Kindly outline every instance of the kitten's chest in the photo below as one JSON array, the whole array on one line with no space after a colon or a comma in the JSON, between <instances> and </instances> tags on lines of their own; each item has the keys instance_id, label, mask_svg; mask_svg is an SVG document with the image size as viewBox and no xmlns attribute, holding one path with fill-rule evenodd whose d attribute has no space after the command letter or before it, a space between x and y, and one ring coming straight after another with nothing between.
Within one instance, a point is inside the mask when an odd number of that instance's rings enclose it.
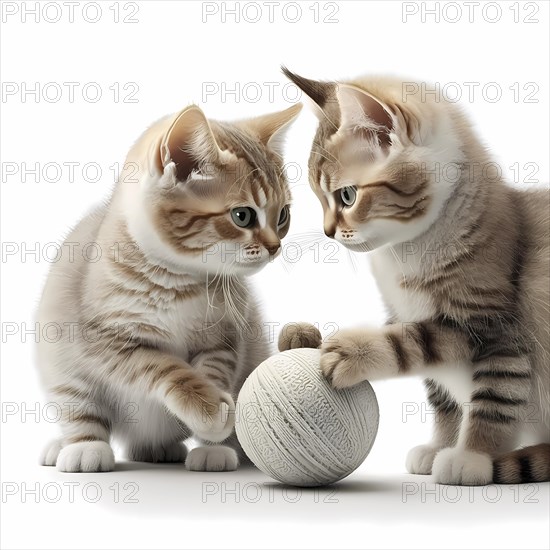
<instances>
[{"instance_id":1,"label":"kitten's chest","mask_svg":"<svg viewBox=\"0 0 550 550\"><path fill-rule=\"evenodd\" d=\"M165 330L162 340L162 348L187 360L192 352L198 349L209 347L214 341L218 341L221 334L225 311L224 304L216 300L211 300L205 294L191 298L180 303L175 303L168 307L156 311L156 323Z\"/></svg>"},{"instance_id":2,"label":"kitten's chest","mask_svg":"<svg viewBox=\"0 0 550 550\"><path fill-rule=\"evenodd\" d=\"M205 291L189 293L180 292L175 294L164 293L161 299L156 299L148 294L136 294L133 299L125 302L124 317L120 318L122 325L141 341L146 342L161 350L188 361L198 350L209 347L220 339L225 312L223 301L212 295L208 296ZM114 303L103 304L104 313L120 315L120 308Z\"/></svg>"},{"instance_id":3,"label":"kitten's chest","mask_svg":"<svg viewBox=\"0 0 550 550\"><path fill-rule=\"evenodd\" d=\"M431 296L426 292L413 287L410 283L418 275L413 263L402 263L389 252L381 251L371 255L371 266L379 289L386 304L401 322L413 322L425 320L434 316L435 308Z\"/></svg>"}]
</instances>

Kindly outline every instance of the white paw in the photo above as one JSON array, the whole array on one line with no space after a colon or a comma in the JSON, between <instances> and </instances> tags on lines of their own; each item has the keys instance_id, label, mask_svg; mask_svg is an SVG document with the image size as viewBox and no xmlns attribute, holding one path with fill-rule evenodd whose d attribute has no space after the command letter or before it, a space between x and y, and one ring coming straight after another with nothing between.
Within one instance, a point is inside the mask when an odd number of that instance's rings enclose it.
<instances>
[{"instance_id":1,"label":"white paw","mask_svg":"<svg viewBox=\"0 0 550 550\"><path fill-rule=\"evenodd\" d=\"M46 466L55 466L60 452L62 447L60 440L51 440L42 451L39 460L39 464Z\"/></svg>"},{"instance_id":2,"label":"white paw","mask_svg":"<svg viewBox=\"0 0 550 550\"><path fill-rule=\"evenodd\" d=\"M238 456L235 450L231 448L223 446L204 446L195 448L189 452L185 463L188 470L195 471L232 471L237 469L239 463Z\"/></svg>"},{"instance_id":3,"label":"white paw","mask_svg":"<svg viewBox=\"0 0 550 550\"><path fill-rule=\"evenodd\" d=\"M492 482L493 474L493 463L491 457L487 454L455 448L447 448L440 451L436 456L433 463L432 472L437 483L455 485L485 485Z\"/></svg>"},{"instance_id":4,"label":"white paw","mask_svg":"<svg viewBox=\"0 0 550 550\"><path fill-rule=\"evenodd\" d=\"M92 442L82 442L70 444L65 447L61 450L57 459L57 470L64 472L98 472L113 471L115 462L113 451L107 442L99 441L94 441Z\"/></svg>"},{"instance_id":5,"label":"white paw","mask_svg":"<svg viewBox=\"0 0 550 550\"><path fill-rule=\"evenodd\" d=\"M408 453L406 460L406 468L409 473L413 474L428 475L432 473L432 466L436 455L441 448L430 445L420 445L411 449Z\"/></svg>"},{"instance_id":6,"label":"white paw","mask_svg":"<svg viewBox=\"0 0 550 550\"><path fill-rule=\"evenodd\" d=\"M189 419L187 423L193 432L194 435L201 439L212 442L221 442L231 435L235 422L235 405L231 395L225 393L221 393L221 400L216 413L209 415L204 412L197 417Z\"/></svg>"}]
</instances>

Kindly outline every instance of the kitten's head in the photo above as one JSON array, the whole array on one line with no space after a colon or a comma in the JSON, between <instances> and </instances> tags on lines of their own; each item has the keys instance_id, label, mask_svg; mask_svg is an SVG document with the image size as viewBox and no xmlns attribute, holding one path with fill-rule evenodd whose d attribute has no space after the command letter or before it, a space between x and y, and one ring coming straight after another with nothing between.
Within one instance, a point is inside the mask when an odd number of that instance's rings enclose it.
<instances>
[{"instance_id":1,"label":"kitten's head","mask_svg":"<svg viewBox=\"0 0 550 550\"><path fill-rule=\"evenodd\" d=\"M420 85L389 78L375 78L353 83L319 82L295 75L283 67L283 71L310 99L319 122L309 161L309 181L324 209L324 232L352 250L367 251L386 245L406 241L424 232L435 220L457 181L458 164L464 160L459 132L460 116L449 104L430 102Z\"/></svg>"},{"instance_id":2,"label":"kitten's head","mask_svg":"<svg viewBox=\"0 0 550 550\"><path fill-rule=\"evenodd\" d=\"M290 192L284 173L281 153L282 137L290 123L300 111L302 105L295 105L283 111L244 121L225 123L208 120L200 108L192 105L176 115L160 120L142 136L128 157L127 167L132 167L134 158L138 158L139 191L132 185L126 185L124 204L130 232L146 255L161 264L166 264L173 269L205 273L251 274L265 266L280 250L281 240L288 232L290 220ZM124 187L125 176L123 172L121 180Z\"/></svg>"}]
</instances>

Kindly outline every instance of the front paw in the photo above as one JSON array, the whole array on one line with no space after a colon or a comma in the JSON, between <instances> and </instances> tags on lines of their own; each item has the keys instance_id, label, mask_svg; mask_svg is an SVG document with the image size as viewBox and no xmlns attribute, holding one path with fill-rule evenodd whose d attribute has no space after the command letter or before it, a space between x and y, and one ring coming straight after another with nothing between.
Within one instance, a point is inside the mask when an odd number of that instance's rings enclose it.
<instances>
[{"instance_id":1,"label":"front paw","mask_svg":"<svg viewBox=\"0 0 550 550\"><path fill-rule=\"evenodd\" d=\"M62 472L105 472L114 470L115 461L114 454L109 444L103 441L87 441L70 444L62 448L57 458L56 465L58 470Z\"/></svg>"},{"instance_id":2,"label":"front paw","mask_svg":"<svg viewBox=\"0 0 550 550\"><path fill-rule=\"evenodd\" d=\"M185 464L188 470L195 471L232 471L237 469L239 463L238 456L235 450L228 447L219 445L220 446L204 446L195 448L190 451L187 457Z\"/></svg>"},{"instance_id":3,"label":"front paw","mask_svg":"<svg viewBox=\"0 0 550 550\"><path fill-rule=\"evenodd\" d=\"M433 463L432 471L437 483L453 485L485 485L492 482L493 476L493 463L491 458L488 454L456 448L447 448L440 451L436 456Z\"/></svg>"},{"instance_id":4,"label":"front paw","mask_svg":"<svg viewBox=\"0 0 550 550\"><path fill-rule=\"evenodd\" d=\"M438 447L430 445L420 445L411 449L408 454L406 460L406 468L408 472L412 474L427 475L432 473L432 467L435 457L440 449L442 447Z\"/></svg>"},{"instance_id":5,"label":"front paw","mask_svg":"<svg viewBox=\"0 0 550 550\"><path fill-rule=\"evenodd\" d=\"M46 447L43 450L40 456L39 463L45 466L55 466L60 452L62 448L61 440L57 439L56 440L50 441Z\"/></svg>"},{"instance_id":6,"label":"front paw","mask_svg":"<svg viewBox=\"0 0 550 550\"><path fill-rule=\"evenodd\" d=\"M324 342L321 348L321 369L324 375L334 388L344 388L352 386L370 378L380 368L381 358L375 339L371 340L367 334L354 331L340 331Z\"/></svg>"},{"instance_id":7,"label":"front paw","mask_svg":"<svg viewBox=\"0 0 550 550\"><path fill-rule=\"evenodd\" d=\"M278 348L280 352L298 348L317 348L321 345L322 339L320 332L315 326L305 322L301 322L297 323L289 323L284 326L279 335L278 344Z\"/></svg>"},{"instance_id":8,"label":"front paw","mask_svg":"<svg viewBox=\"0 0 550 550\"><path fill-rule=\"evenodd\" d=\"M230 394L216 390L212 394L199 400L195 405L194 409L187 415L186 422L194 434L201 439L212 442L220 442L226 439L233 431L235 420L235 404Z\"/></svg>"}]
</instances>

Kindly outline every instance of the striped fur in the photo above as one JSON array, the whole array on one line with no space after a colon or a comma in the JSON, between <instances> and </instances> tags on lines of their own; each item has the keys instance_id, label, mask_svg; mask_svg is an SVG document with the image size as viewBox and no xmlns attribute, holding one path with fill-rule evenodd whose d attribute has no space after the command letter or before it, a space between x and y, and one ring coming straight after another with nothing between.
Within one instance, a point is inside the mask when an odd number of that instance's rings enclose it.
<instances>
[{"instance_id":1,"label":"striped fur","mask_svg":"<svg viewBox=\"0 0 550 550\"><path fill-rule=\"evenodd\" d=\"M494 462L494 466L493 479L494 483L527 483L548 481L550 478L550 444L540 444L538 445L520 449L496 458Z\"/></svg>"},{"instance_id":2,"label":"striped fur","mask_svg":"<svg viewBox=\"0 0 550 550\"><path fill-rule=\"evenodd\" d=\"M65 242L74 244L73 253L52 266L39 307L38 323L55 323L62 328L62 337L54 342L42 340L38 347L38 364L43 383L51 399L62 407L62 437L46 448L41 462L64 471L102 471L114 469L114 455L109 443L115 438L131 460L156 461L184 461L191 470L225 470L237 468L236 445L203 446L188 453L182 441L192 435L205 442L222 442L231 435L234 421L234 398L247 375L270 353L264 330L258 338L244 338L246 326L262 327L255 299L244 277L260 270L279 252L280 242L288 230L289 218L279 224L280 214L291 198L282 168L280 135L299 111L300 107L232 124L208 121L200 109L192 106L153 125L130 150L125 166L139 166L136 184L124 172L110 200L83 219L68 236ZM248 207L255 209L258 222L249 228L237 227L231 216L231 208ZM100 253L88 260L90 245Z\"/></svg>"},{"instance_id":3,"label":"striped fur","mask_svg":"<svg viewBox=\"0 0 550 550\"><path fill-rule=\"evenodd\" d=\"M434 440L410 451L406 467L413 473L433 474L439 483L461 484L514 483L549 480L550 406L550 335L548 309L550 304L550 215L547 189L516 190L485 169L493 161L456 105L413 94L402 96L404 82L388 78L366 78L344 83L319 83L285 72L316 104L320 122L309 159L310 184L323 205L325 233L353 251L372 251L372 267L392 321L382 329L343 330L323 343L322 370L336 387L397 376L419 375L427 380L428 398L436 417ZM354 186L358 193L354 204L346 205L340 197L341 187ZM534 442L537 446L514 450Z\"/></svg>"}]
</instances>

